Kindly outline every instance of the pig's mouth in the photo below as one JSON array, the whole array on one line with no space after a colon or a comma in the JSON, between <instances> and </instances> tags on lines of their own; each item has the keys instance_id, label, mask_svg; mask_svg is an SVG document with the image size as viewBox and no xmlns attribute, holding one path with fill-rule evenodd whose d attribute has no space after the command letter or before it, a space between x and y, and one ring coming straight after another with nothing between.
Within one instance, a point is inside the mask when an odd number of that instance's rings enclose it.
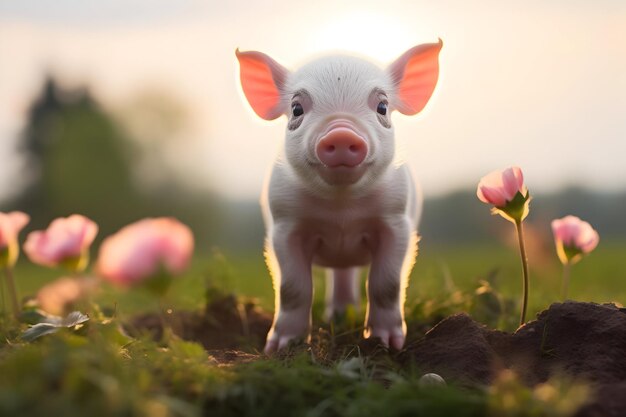
<instances>
[{"instance_id":1,"label":"pig's mouth","mask_svg":"<svg viewBox=\"0 0 626 417\"><path fill-rule=\"evenodd\" d=\"M366 158L368 154L368 143L353 123L344 119L337 119L328 124L326 129L317 141L315 153L320 163L317 167L319 174L326 183L333 185L348 185L356 183L363 175L367 167Z\"/></svg>"},{"instance_id":2,"label":"pig's mouth","mask_svg":"<svg viewBox=\"0 0 626 417\"><path fill-rule=\"evenodd\" d=\"M356 167L343 166L329 167L322 164L317 164L317 169L318 173L323 180L330 185L343 186L351 185L357 183L363 176L366 170L366 163Z\"/></svg>"}]
</instances>

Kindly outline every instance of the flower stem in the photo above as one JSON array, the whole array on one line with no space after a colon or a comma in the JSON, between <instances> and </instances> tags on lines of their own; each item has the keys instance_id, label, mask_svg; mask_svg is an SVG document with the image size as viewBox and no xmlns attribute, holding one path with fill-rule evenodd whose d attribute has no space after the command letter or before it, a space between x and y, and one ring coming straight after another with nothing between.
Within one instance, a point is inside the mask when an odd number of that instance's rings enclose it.
<instances>
[{"instance_id":1,"label":"flower stem","mask_svg":"<svg viewBox=\"0 0 626 417\"><path fill-rule=\"evenodd\" d=\"M168 317L168 311L166 307L165 299L164 295L158 298L158 308L161 325L162 329L161 338L160 342L167 345L171 340L173 332L171 325L171 322Z\"/></svg>"},{"instance_id":2,"label":"flower stem","mask_svg":"<svg viewBox=\"0 0 626 417\"><path fill-rule=\"evenodd\" d=\"M12 271L9 267L5 267L4 270L5 275L7 284L12 302L12 306L15 319L19 319L20 307L16 288L14 280Z\"/></svg>"},{"instance_id":3,"label":"flower stem","mask_svg":"<svg viewBox=\"0 0 626 417\"><path fill-rule=\"evenodd\" d=\"M571 264L572 263L568 262L564 264L563 269L562 289L561 292L562 300L565 301L567 297L569 285L571 268Z\"/></svg>"},{"instance_id":4,"label":"flower stem","mask_svg":"<svg viewBox=\"0 0 626 417\"><path fill-rule=\"evenodd\" d=\"M521 219L515 222L518 239L523 272L523 292L522 309L520 319L520 326L524 324L525 322L527 308L529 280L528 263L523 233L523 228Z\"/></svg>"},{"instance_id":5,"label":"flower stem","mask_svg":"<svg viewBox=\"0 0 626 417\"><path fill-rule=\"evenodd\" d=\"M4 281L0 279L0 301L2 305L1 306L1 317L3 321L5 320L6 316L6 300L4 286L5 288Z\"/></svg>"}]
</instances>

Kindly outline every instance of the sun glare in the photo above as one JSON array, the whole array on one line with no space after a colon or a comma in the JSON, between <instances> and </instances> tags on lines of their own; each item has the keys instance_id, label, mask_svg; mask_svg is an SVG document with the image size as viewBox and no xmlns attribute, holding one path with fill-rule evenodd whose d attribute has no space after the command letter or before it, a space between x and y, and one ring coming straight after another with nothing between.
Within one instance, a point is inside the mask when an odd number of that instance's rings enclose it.
<instances>
[{"instance_id":1,"label":"sun glare","mask_svg":"<svg viewBox=\"0 0 626 417\"><path fill-rule=\"evenodd\" d=\"M381 62L388 62L395 58L402 50L404 42L408 45L417 40L417 34L412 31L398 19L386 15L365 11L339 14L325 25L321 25L317 31L311 33L309 40L309 49L314 53L339 50L352 52L366 56Z\"/></svg>"}]
</instances>

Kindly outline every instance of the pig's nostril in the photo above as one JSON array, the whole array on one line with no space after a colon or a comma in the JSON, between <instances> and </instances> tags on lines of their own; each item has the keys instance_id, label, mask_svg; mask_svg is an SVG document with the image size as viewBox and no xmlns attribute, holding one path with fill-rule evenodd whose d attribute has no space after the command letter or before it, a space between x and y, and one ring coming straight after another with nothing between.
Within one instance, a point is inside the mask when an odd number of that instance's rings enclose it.
<instances>
[{"instance_id":1,"label":"pig's nostril","mask_svg":"<svg viewBox=\"0 0 626 417\"><path fill-rule=\"evenodd\" d=\"M353 153L358 151L359 149L359 147L355 145L350 145L349 148L350 151L353 152Z\"/></svg>"},{"instance_id":2,"label":"pig's nostril","mask_svg":"<svg viewBox=\"0 0 626 417\"><path fill-rule=\"evenodd\" d=\"M334 152L336 148L335 147L334 145L330 145L327 147L327 151L332 152Z\"/></svg>"}]
</instances>

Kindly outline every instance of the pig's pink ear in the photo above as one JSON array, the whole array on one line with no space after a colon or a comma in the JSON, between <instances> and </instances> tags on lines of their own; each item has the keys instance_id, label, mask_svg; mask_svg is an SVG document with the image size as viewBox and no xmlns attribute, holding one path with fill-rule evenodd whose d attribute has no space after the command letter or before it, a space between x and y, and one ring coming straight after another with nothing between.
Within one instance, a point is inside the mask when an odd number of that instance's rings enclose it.
<instances>
[{"instance_id":1,"label":"pig's pink ear","mask_svg":"<svg viewBox=\"0 0 626 417\"><path fill-rule=\"evenodd\" d=\"M243 91L249 103L257 115L262 118L268 120L273 120L280 116L284 111L284 106L281 100L281 91L289 71L268 56L260 52L253 51L241 52L237 49L236 53L240 66L240 80Z\"/></svg>"},{"instance_id":2,"label":"pig's pink ear","mask_svg":"<svg viewBox=\"0 0 626 417\"><path fill-rule=\"evenodd\" d=\"M397 59L389 66L388 71L396 87L396 95L397 101L395 104L397 110L404 114L411 115L417 114L424 108L431 96L434 90L438 79L439 71L438 57L443 44L440 38L438 43L425 44L416 46L410 49Z\"/></svg>"}]
</instances>

